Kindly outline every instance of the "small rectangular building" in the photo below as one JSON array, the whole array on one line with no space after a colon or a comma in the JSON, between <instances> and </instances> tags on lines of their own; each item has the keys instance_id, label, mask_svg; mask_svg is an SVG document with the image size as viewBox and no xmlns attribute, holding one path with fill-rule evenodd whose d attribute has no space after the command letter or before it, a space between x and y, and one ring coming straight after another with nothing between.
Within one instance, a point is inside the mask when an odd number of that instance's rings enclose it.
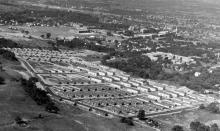
<instances>
[{"instance_id":1,"label":"small rectangular building","mask_svg":"<svg viewBox=\"0 0 220 131\"><path fill-rule=\"evenodd\" d=\"M139 79L141 78L135 79L137 78L131 80L133 80L134 81L140 84L140 85L144 85L145 81L144 79Z\"/></svg>"},{"instance_id":2,"label":"small rectangular building","mask_svg":"<svg viewBox=\"0 0 220 131\"><path fill-rule=\"evenodd\" d=\"M164 92L171 95L172 97L173 98L178 97L178 94L170 91L165 90L162 92Z\"/></svg>"},{"instance_id":3,"label":"small rectangular building","mask_svg":"<svg viewBox=\"0 0 220 131\"><path fill-rule=\"evenodd\" d=\"M127 76L116 74L116 76L126 81L129 80L129 77Z\"/></svg>"},{"instance_id":4,"label":"small rectangular building","mask_svg":"<svg viewBox=\"0 0 220 131\"><path fill-rule=\"evenodd\" d=\"M98 75L103 76L105 76L107 74L105 73L106 72L98 71Z\"/></svg>"},{"instance_id":5,"label":"small rectangular building","mask_svg":"<svg viewBox=\"0 0 220 131\"><path fill-rule=\"evenodd\" d=\"M149 86L142 86L147 88L152 92L157 91L157 89L153 87Z\"/></svg>"},{"instance_id":6,"label":"small rectangular building","mask_svg":"<svg viewBox=\"0 0 220 131\"><path fill-rule=\"evenodd\" d=\"M165 98L171 98L170 94L164 92L158 91L157 94L162 97Z\"/></svg>"},{"instance_id":7,"label":"small rectangular building","mask_svg":"<svg viewBox=\"0 0 220 131\"><path fill-rule=\"evenodd\" d=\"M168 89L167 87L168 91L178 94L178 96L186 96L186 93L184 92L179 91L172 89Z\"/></svg>"},{"instance_id":8,"label":"small rectangular building","mask_svg":"<svg viewBox=\"0 0 220 131\"><path fill-rule=\"evenodd\" d=\"M126 82L122 82L122 81L118 83L121 85L127 87L131 87L131 84Z\"/></svg>"},{"instance_id":9,"label":"small rectangular building","mask_svg":"<svg viewBox=\"0 0 220 131\"><path fill-rule=\"evenodd\" d=\"M79 71L90 71L88 68L84 67L76 67L81 70Z\"/></svg>"},{"instance_id":10,"label":"small rectangular building","mask_svg":"<svg viewBox=\"0 0 220 131\"><path fill-rule=\"evenodd\" d=\"M106 71L106 74L109 76L113 76L115 73L114 72Z\"/></svg>"},{"instance_id":11,"label":"small rectangular building","mask_svg":"<svg viewBox=\"0 0 220 131\"><path fill-rule=\"evenodd\" d=\"M115 88L119 88L120 90L121 86L121 85L113 83L111 83L108 85Z\"/></svg>"},{"instance_id":12,"label":"small rectangular building","mask_svg":"<svg viewBox=\"0 0 220 131\"><path fill-rule=\"evenodd\" d=\"M96 78L91 78L91 82L92 81L99 83L100 83L104 82L100 79Z\"/></svg>"},{"instance_id":13,"label":"small rectangular building","mask_svg":"<svg viewBox=\"0 0 220 131\"><path fill-rule=\"evenodd\" d=\"M133 89L129 88L125 88L125 89L127 92L137 94L138 92L138 90Z\"/></svg>"},{"instance_id":14,"label":"small rectangular building","mask_svg":"<svg viewBox=\"0 0 220 131\"><path fill-rule=\"evenodd\" d=\"M151 93L147 94L147 97L150 99L157 100L158 101L162 99L162 97L156 94L149 94Z\"/></svg>"},{"instance_id":15,"label":"small rectangular building","mask_svg":"<svg viewBox=\"0 0 220 131\"><path fill-rule=\"evenodd\" d=\"M99 74L95 71L88 71L88 74L92 76L97 76Z\"/></svg>"},{"instance_id":16,"label":"small rectangular building","mask_svg":"<svg viewBox=\"0 0 220 131\"><path fill-rule=\"evenodd\" d=\"M142 86L139 86L136 88L142 92L149 92L151 90Z\"/></svg>"},{"instance_id":17,"label":"small rectangular building","mask_svg":"<svg viewBox=\"0 0 220 131\"><path fill-rule=\"evenodd\" d=\"M108 76L111 78L116 81L121 81L121 78L114 76Z\"/></svg>"},{"instance_id":18,"label":"small rectangular building","mask_svg":"<svg viewBox=\"0 0 220 131\"><path fill-rule=\"evenodd\" d=\"M140 86L140 84L134 81L130 80L127 82L134 86Z\"/></svg>"},{"instance_id":19,"label":"small rectangular building","mask_svg":"<svg viewBox=\"0 0 220 131\"><path fill-rule=\"evenodd\" d=\"M108 82L112 82L113 80L113 79L109 77L104 77L103 75L102 79Z\"/></svg>"}]
</instances>

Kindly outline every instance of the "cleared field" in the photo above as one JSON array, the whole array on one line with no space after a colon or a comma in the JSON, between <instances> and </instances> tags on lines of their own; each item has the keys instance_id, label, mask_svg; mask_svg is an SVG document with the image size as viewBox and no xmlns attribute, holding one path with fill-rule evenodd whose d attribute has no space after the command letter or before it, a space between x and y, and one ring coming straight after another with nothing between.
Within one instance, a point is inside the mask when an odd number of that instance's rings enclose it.
<instances>
[{"instance_id":1,"label":"cleared field","mask_svg":"<svg viewBox=\"0 0 220 131\"><path fill-rule=\"evenodd\" d=\"M7 39L10 39L17 42L18 43L24 46L25 47L32 47L45 48L49 48L52 46L47 43L47 40L44 40L39 37L33 36L32 35L32 39L31 37L30 39L28 35L24 35L20 30L16 31L8 29L9 26L0 26L0 37L3 37Z\"/></svg>"}]
</instances>

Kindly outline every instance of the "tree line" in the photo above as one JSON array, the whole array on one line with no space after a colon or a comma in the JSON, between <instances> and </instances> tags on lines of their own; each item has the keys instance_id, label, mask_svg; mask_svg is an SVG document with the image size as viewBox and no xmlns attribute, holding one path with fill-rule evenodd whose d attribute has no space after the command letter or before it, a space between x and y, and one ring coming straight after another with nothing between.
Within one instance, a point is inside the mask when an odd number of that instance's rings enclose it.
<instances>
[{"instance_id":1,"label":"tree line","mask_svg":"<svg viewBox=\"0 0 220 131\"><path fill-rule=\"evenodd\" d=\"M193 131L220 131L220 130L217 124L215 123L209 126L202 123L198 121L192 121L190 124L190 130ZM172 131L184 131L184 130L183 126L177 125L175 125L172 129Z\"/></svg>"},{"instance_id":2,"label":"tree line","mask_svg":"<svg viewBox=\"0 0 220 131\"><path fill-rule=\"evenodd\" d=\"M22 46L17 43L11 40L3 38L0 38L0 48L4 48L2 47L8 48L6 47L11 48L19 48Z\"/></svg>"},{"instance_id":3,"label":"tree line","mask_svg":"<svg viewBox=\"0 0 220 131\"><path fill-rule=\"evenodd\" d=\"M111 60L112 57L116 57L114 56L118 53L112 53L108 55L104 57L103 56L102 64L110 67L119 69L128 73L130 73L136 76L138 76L147 79L156 79L161 72L162 72L162 68L161 64L153 61L147 56L143 56L140 52L140 55L139 53L135 55L129 55L130 57L123 58L118 60ZM119 55L122 56L122 54ZM125 56L127 55L125 54L124 54Z\"/></svg>"},{"instance_id":4,"label":"tree line","mask_svg":"<svg viewBox=\"0 0 220 131\"><path fill-rule=\"evenodd\" d=\"M100 22L100 18L97 16L90 14L83 13L79 12L67 11L63 10L51 9L26 9L21 11L15 12L15 11L0 13L1 19L8 22L8 24L12 23L11 20L18 22L18 24L32 23L36 23L47 24L51 26L55 26L67 24L72 22L77 23L81 23L85 25L91 26L95 26L96 28L112 30L117 31L115 30L126 29L130 26L128 25L122 24L118 24L104 23Z\"/></svg>"},{"instance_id":5,"label":"tree line","mask_svg":"<svg viewBox=\"0 0 220 131\"><path fill-rule=\"evenodd\" d=\"M0 56L1 56L5 59L13 61L18 61L14 53L13 53L9 51L4 49L0 49Z\"/></svg>"},{"instance_id":6,"label":"tree line","mask_svg":"<svg viewBox=\"0 0 220 131\"><path fill-rule=\"evenodd\" d=\"M37 81L38 83L38 79L33 77L28 80L22 79L21 80L21 84L22 84L25 91L38 105L41 105L45 107L45 110L51 113L57 113L59 112L59 108L56 106L55 105L55 104L50 98L47 94L47 92L41 89L37 88L36 83Z\"/></svg>"},{"instance_id":7,"label":"tree line","mask_svg":"<svg viewBox=\"0 0 220 131\"><path fill-rule=\"evenodd\" d=\"M5 79L2 77L0 77L0 85L4 84L5 83Z\"/></svg>"},{"instance_id":8,"label":"tree line","mask_svg":"<svg viewBox=\"0 0 220 131\"><path fill-rule=\"evenodd\" d=\"M86 49L99 52L106 52L106 53L115 51L115 49L110 47L105 46L97 44L93 42L89 42L85 40L77 38L72 39L74 40L69 41L61 40L57 40L57 45L59 46L63 46L68 47L72 49Z\"/></svg>"},{"instance_id":9,"label":"tree line","mask_svg":"<svg viewBox=\"0 0 220 131\"><path fill-rule=\"evenodd\" d=\"M210 104L206 106L203 104L200 105L200 109L204 109L212 113L214 113L219 114L220 112L220 104L216 102L212 102L214 103L210 103Z\"/></svg>"}]
</instances>

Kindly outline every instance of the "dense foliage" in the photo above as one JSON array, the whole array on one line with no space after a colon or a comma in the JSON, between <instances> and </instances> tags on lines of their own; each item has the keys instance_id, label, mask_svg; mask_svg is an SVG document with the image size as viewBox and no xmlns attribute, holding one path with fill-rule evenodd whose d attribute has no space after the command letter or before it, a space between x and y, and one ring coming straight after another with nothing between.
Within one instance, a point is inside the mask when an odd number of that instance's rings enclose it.
<instances>
[{"instance_id":1,"label":"dense foliage","mask_svg":"<svg viewBox=\"0 0 220 131\"><path fill-rule=\"evenodd\" d=\"M211 103L204 109L206 109L211 112L214 113L220 113L220 104L213 102L215 103Z\"/></svg>"},{"instance_id":2,"label":"dense foliage","mask_svg":"<svg viewBox=\"0 0 220 131\"><path fill-rule=\"evenodd\" d=\"M143 110L139 110L137 117L140 119L138 120L145 120L145 111Z\"/></svg>"},{"instance_id":3,"label":"dense foliage","mask_svg":"<svg viewBox=\"0 0 220 131\"><path fill-rule=\"evenodd\" d=\"M85 49L101 52L108 52L106 53L114 51L114 49L109 47L104 46L97 44L96 44L92 42L88 42L84 40L78 38L74 38L74 39L70 41L58 40L57 43L59 47L60 45L68 47L72 49Z\"/></svg>"},{"instance_id":4,"label":"dense foliage","mask_svg":"<svg viewBox=\"0 0 220 131\"><path fill-rule=\"evenodd\" d=\"M41 9L34 10L28 9L21 11L15 12L11 11L13 12L0 13L0 16L2 20L6 21L6 24L12 24L15 22L17 22L19 24L31 23L35 23L36 25L41 26L41 24L44 24L52 26L57 26L72 23L70 22L77 23L81 23L85 25L91 26L95 26L96 28L112 30L117 31L115 30L126 29L130 26L129 25L121 24L116 24L104 23L100 22L100 21L99 17L94 15L78 12L61 10L53 9L46 9L41 8Z\"/></svg>"},{"instance_id":5,"label":"dense foliage","mask_svg":"<svg viewBox=\"0 0 220 131\"><path fill-rule=\"evenodd\" d=\"M156 79L158 75L162 72L162 68L161 64L151 61L151 59L150 58L146 56L138 55L131 56L127 58L119 60L108 61L110 60L108 58L114 57L110 55L112 54L108 55L110 56L105 56L103 59L102 64L106 65L110 67L116 68L121 70L143 78L147 78Z\"/></svg>"},{"instance_id":6,"label":"dense foliage","mask_svg":"<svg viewBox=\"0 0 220 131\"><path fill-rule=\"evenodd\" d=\"M55 105L45 91L38 88L37 87L35 83L39 80L36 78L31 78L28 80L22 79L21 81L25 91L29 94L29 95L38 105L42 105L45 106L46 111L53 113L58 113L59 109L59 108L55 106Z\"/></svg>"},{"instance_id":7,"label":"dense foliage","mask_svg":"<svg viewBox=\"0 0 220 131\"><path fill-rule=\"evenodd\" d=\"M208 126L202 123L197 121L194 121L190 123L190 127L191 131L220 131L220 130L217 124L214 124L210 126Z\"/></svg>"},{"instance_id":8,"label":"dense foliage","mask_svg":"<svg viewBox=\"0 0 220 131\"><path fill-rule=\"evenodd\" d=\"M172 129L172 131L184 131L183 127L178 125L175 125Z\"/></svg>"},{"instance_id":9,"label":"dense foliage","mask_svg":"<svg viewBox=\"0 0 220 131\"><path fill-rule=\"evenodd\" d=\"M11 40L3 38L0 38L0 48L6 47L13 48L17 48L21 47L19 44Z\"/></svg>"},{"instance_id":10,"label":"dense foliage","mask_svg":"<svg viewBox=\"0 0 220 131\"><path fill-rule=\"evenodd\" d=\"M15 54L7 50L1 49L0 50L0 56L1 56L5 59L13 61L18 61L16 57L15 58Z\"/></svg>"},{"instance_id":11,"label":"dense foliage","mask_svg":"<svg viewBox=\"0 0 220 131\"><path fill-rule=\"evenodd\" d=\"M129 118L123 117L122 117L120 121L123 123L126 123L131 126L135 126L134 125L132 117L127 117Z\"/></svg>"},{"instance_id":12,"label":"dense foliage","mask_svg":"<svg viewBox=\"0 0 220 131\"><path fill-rule=\"evenodd\" d=\"M5 80L3 77L0 77L0 85L3 84L4 84Z\"/></svg>"},{"instance_id":13,"label":"dense foliage","mask_svg":"<svg viewBox=\"0 0 220 131\"><path fill-rule=\"evenodd\" d=\"M44 21L49 23L47 24L54 24L54 22L59 22L60 24L64 24L70 22L77 22L85 24L95 24L99 22L99 20L98 18L88 14L86 14L75 12L70 12L66 11L49 9L35 10L30 10L28 9L23 11L17 12L8 12L1 15L3 20L8 21L12 20L16 21L21 24L23 24L29 22L40 22ZM44 18L49 17L46 19Z\"/></svg>"}]
</instances>

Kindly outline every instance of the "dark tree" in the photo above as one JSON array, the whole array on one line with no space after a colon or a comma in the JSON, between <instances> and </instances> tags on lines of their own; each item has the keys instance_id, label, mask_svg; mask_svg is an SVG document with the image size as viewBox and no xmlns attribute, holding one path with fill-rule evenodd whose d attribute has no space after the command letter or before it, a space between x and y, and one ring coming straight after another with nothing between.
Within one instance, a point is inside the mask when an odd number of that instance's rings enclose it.
<instances>
[{"instance_id":1,"label":"dark tree","mask_svg":"<svg viewBox=\"0 0 220 131\"><path fill-rule=\"evenodd\" d=\"M17 58L16 58L14 53L7 50L1 49L0 50L0 55L5 59L13 61L18 61Z\"/></svg>"},{"instance_id":2,"label":"dark tree","mask_svg":"<svg viewBox=\"0 0 220 131\"><path fill-rule=\"evenodd\" d=\"M201 123L197 121L195 122L191 122L190 125L190 129L193 131L197 131L198 127L202 124Z\"/></svg>"},{"instance_id":3,"label":"dark tree","mask_svg":"<svg viewBox=\"0 0 220 131\"><path fill-rule=\"evenodd\" d=\"M59 108L56 107L54 103L51 102L47 104L45 109L47 109L45 110L51 113L58 113L59 112Z\"/></svg>"},{"instance_id":4,"label":"dark tree","mask_svg":"<svg viewBox=\"0 0 220 131\"><path fill-rule=\"evenodd\" d=\"M20 116L17 116L15 119L16 123L20 123L22 120Z\"/></svg>"},{"instance_id":5,"label":"dark tree","mask_svg":"<svg viewBox=\"0 0 220 131\"><path fill-rule=\"evenodd\" d=\"M219 104L214 102L212 103L207 106L207 110L208 110L214 113L220 113L220 109L218 105Z\"/></svg>"},{"instance_id":6,"label":"dark tree","mask_svg":"<svg viewBox=\"0 0 220 131\"><path fill-rule=\"evenodd\" d=\"M145 111L143 110L139 110L137 117L141 120L145 120Z\"/></svg>"},{"instance_id":7,"label":"dark tree","mask_svg":"<svg viewBox=\"0 0 220 131\"><path fill-rule=\"evenodd\" d=\"M4 78L0 77L0 86L2 83L3 85L5 81Z\"/></svg>"},{"instance_id":8,"label":"dark tree","mask_svg":"<svg viewBox=\"0 0 220 131\"><path fill-rule=\"evenodd\" d=\"M200 124L197 129L196 131L210 131L210 127L203 124Z\"/></svg>"},{"instance_id":9,"label":"dark tree","mask_svg":"<svg viewBox=\"0 0 220 131\"><path fill-rule=\"evenodd\" d=\"M16 124L23 126L28 124L26 121L22 120L23 119L19 116L18 115L15 119Z\"/></svg>"},{"instance_id":10,"label":"dark tree","mask_svg":"<svg viewBox=\"0 0 220 131\"><path fill-rule=\"evenodd\" d=\"M126 123L126 117L122 117L120 120L121 123Z\"/></svg>"},{"instance_id":11,"label":"dark tree","mask_svg":"<svg viewBox=\"0 0 220 131\"><path fill-rule=\"evenodd\" d=\"M205 105L203 104L201 104L199 108L200 109L205 109Z\"/></svg>"},{"instance_id":12,"label":"dark tree","mask_svg":"<svg viewBox=\"0 0 220 131\"><path fill-rule=\"evenodd\" d=\"M51 113L58 113L59 109L59 108L55 106L56 105L52 102L51 98L47 95L47 92L41 89L37 88L36 84L34 83L38 82L38 79L34 77L30 78L29 80L21 79L21 84L22 84L24 89L33 100L39 105L45 106L45 110Z\"/></svg>"},{"instance_id":13,"label":"dark tree","mask_svg":"<svg viewBox=\"0 0 220 131\"><path fill-rule=\"evenodd\" d=\"M192 122L191 121L190 126L191 131L210 131L210 127L205 125L205 124L198 122Z\"/></svg>"},{"instance_id":14,"label":"dark tree","mask_svg":"<svg viewBox=\"0 0 220 131\"><path fill-rule=\"evenodd\" d=\"M3 71L3 67L1 61L0 64L0 71Z\"/></svg>"},{"instance_id":15,"label":"dark tree","mask_svg":"<svg viewBox=\"0 0 220 131\"><path fill-rule=\"evenodd\" d=\"M107 34L109 36L113 36L112 33L108 31Z\"/></svg>"},{"instance_id":16,"label":"dark tree","mask_svg":"<svg viewBox=\"0 0 220 131\"><path fill-rule=\"evenodd\" d=\"M39 36L42 38L43 38L46 36L44 35Z\"/></svg>"},{"instance_id":17,"label":"dark tree","mask_svg":"<svg viewBox=\"0 0 220 131\"><path fill-rule=\"evenodd\" d=\"M51 36L51 33L47 33L46 36L48 40Z\"/></svg>"},{"instance_id":18,"label":"dark tree","mask_svg":"<svg viewBox=\"0 0 220 131\"><path fill-rule=\"evenodd\" d=\"M126 123L131 126L134 126L133 119L132 117L122 117L120 121L122 123Z\"/></svg>"},{"instance_id":19,"label":"dark tree","mask_svg":"<svg viewBox=\"0 0 220 131\"><path fill-rule=\"evenodd\" d=\"M127 124L131 126L135 126L134 125L133 119L128 118L130 119L127 120Z\"/></svg>"},{"instance_id":20,"label":"dark tree","mask_svg":"<svg viewBox=\"0 0 220 131\"><path fill-rule=\"evenodd\" d=\"M220 130L217 124L216 123L212 125L211 124L210 131L220 131Z\"/></svg>"},{"instance_id":21,"label":"dark tree","mask_svg":"<svg viewBox=\"0 0 220 131\"><path fill-rule=\"evenodd\" d=\"M183 127L179 125L175 125L172 129L172 131L184 131Z\"/></svg>"}]
</instances>

